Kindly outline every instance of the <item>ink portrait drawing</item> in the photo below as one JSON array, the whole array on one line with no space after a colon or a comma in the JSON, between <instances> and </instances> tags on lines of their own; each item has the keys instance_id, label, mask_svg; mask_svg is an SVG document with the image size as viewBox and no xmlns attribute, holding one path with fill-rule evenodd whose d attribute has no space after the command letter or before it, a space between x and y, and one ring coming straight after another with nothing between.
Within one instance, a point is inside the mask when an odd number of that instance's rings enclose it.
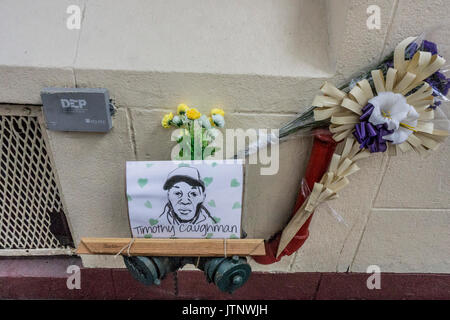
<instances>
[{"instance_id":1,"label":"ink portrait drawing","mask_svg":"<svg viewBox=\"0 0 450 320\"><path fill-rule=\"evenodd\" d=\"M201 161L133 161L127 162L126 171L127 201L130 226L133 237L156 238L240 238L241 230L242 201L243 189L243 160L203 160Z\"/></svg>"}]
</instances>

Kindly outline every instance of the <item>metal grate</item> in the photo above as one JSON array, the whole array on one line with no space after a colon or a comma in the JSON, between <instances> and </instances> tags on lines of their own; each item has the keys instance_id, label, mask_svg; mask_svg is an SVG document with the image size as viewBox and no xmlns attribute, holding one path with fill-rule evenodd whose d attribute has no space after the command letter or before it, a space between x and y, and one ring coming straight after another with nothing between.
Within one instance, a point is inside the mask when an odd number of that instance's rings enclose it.
<instances>
[{"instance_id":1,"label":"metal grate","mask_svg":"<svg viewBox=\"0 0 450 320\"><path fill-rule=\"evenodd\" d=\"M61 216L65 223L64 212L55 177L40 124L36 116L8 115L0 115L0 235L0 249L51 249L62 248L66 243L58 236L62 233L54 231L54 225L61 225ZM69 232L66 236L71 237Z\"/></svg>"}]
</instances>

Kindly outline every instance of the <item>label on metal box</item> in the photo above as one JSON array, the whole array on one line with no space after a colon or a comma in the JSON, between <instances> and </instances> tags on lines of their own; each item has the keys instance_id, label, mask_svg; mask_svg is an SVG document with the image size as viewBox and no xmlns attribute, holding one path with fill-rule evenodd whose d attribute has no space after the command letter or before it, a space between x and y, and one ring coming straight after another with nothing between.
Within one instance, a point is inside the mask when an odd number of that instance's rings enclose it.
<instances>
[{"instance_id":1,"label":"label on metal box","mask_svg":"<svg viewBox=\"0 0 450 320\"><path fill-rule=\"evenodd\" d=\"M95 132L107 132L112 128L112 124L109 101L109 94L106 88L44 88L41 92L44 113L48 129L56 131L72 131Z\"/></svg>"}]
</instances>

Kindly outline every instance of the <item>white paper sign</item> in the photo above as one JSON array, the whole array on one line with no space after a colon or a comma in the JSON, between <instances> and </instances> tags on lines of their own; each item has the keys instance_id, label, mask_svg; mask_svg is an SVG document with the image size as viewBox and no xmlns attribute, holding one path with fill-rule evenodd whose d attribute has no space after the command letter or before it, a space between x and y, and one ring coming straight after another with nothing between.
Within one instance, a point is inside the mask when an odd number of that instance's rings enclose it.
<instances>
[{"instance_id":1,"label":"white paper sign","mask_svg":"<svg viewBox=\"0 0 450 320\"><path fill-rule=\"evenodd\" d=\"M240 238L243 188L243 160L206 160L204 161L139 161L127 162L126 169L126 176L128 208L131 229L133 237L158 238Z\"/></svg>"}]
</instances>

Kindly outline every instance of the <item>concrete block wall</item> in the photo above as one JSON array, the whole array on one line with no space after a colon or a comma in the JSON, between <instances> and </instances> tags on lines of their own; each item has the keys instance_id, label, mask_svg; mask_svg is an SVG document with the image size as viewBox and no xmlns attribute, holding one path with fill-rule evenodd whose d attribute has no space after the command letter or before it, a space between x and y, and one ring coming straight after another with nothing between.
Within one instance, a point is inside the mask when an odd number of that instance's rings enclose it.
<instances>
[{"instance_id":1,"label":"concrete block wall","mask_svg":"<svg viewBox=\"0 0 450 320\"><path fill-rule=\"evenodd\" d=\"M124 169L126 160L169 160L172 145L170 132L160 127L161 116L183 102L205 111L217 105L225 108L228 128L276 128L307 108L324 80L341 84L364 69L372 67L402 39L440 24L432 35L444 56L450 57L449 31L445 28L450 23L449 1L367 0L252 0L244 1L190 0L168 1L158 0L107 1L71 0L2 0L0 4L0 42L5 50L0 50L0 103L41 106L40 89L47 86L108 88L118 107L112 131L106 134L47 132L75 241L84 236L129 236L124 189ZM450 171L447 161L450 150L448 142L427 160L411 154L395 158L382 154L361 162L361 171L351 177L351 183L330 206L344 218L346 224L338 223L325 205L317 210L311 225L309 240L298 252L273 265L262 266L252 262L254 270L277 272L340 272L351 271L364 272L369 265L378 265L384 272L450 272L450 200ZM257 165L247 165L246 188L243 227L250 237L268 237L283 226L289 217L311 148L311 137L298 137L280 145L280 170L276 176L261 176ZM120 258L83 256L84 265L90 267L122 267ZM81 30L66 29L66 7L78 4L82 12ZM366 24L370 4L380 7L381 28L369 30Z\"/></svg>"}]
</instances>

